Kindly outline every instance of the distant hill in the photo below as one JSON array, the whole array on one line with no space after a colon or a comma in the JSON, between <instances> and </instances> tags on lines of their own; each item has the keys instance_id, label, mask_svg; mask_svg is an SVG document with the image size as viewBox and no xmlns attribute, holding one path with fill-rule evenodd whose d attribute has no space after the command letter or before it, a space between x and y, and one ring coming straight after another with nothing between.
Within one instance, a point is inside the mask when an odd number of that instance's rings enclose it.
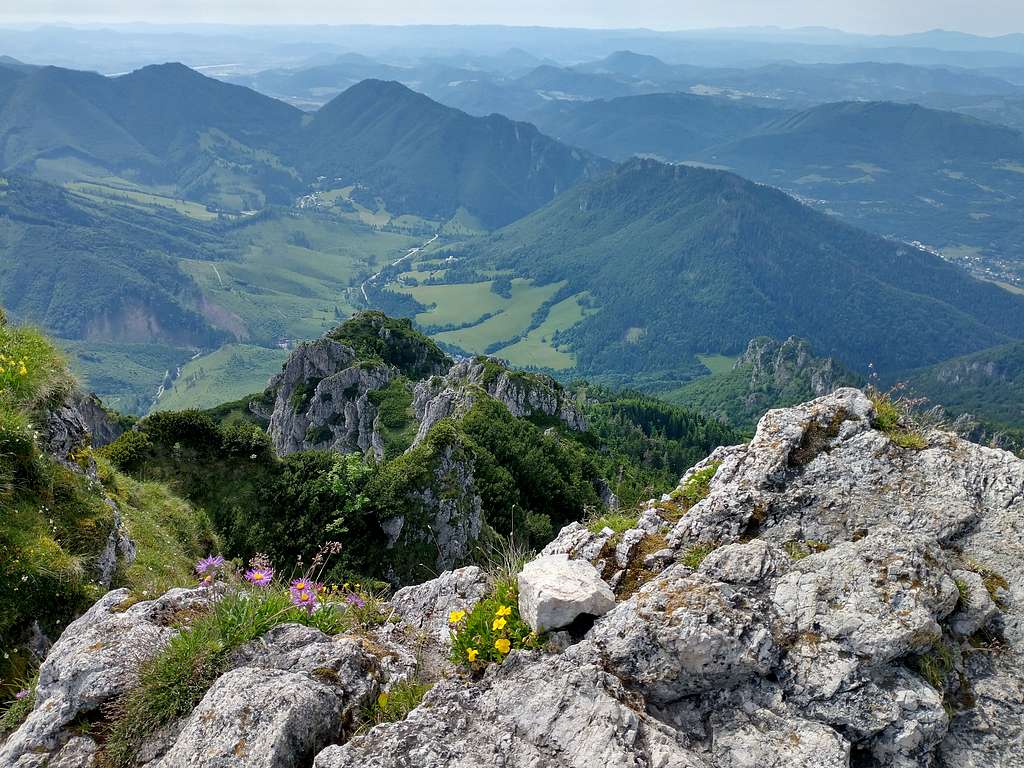
<instances>
[{"instance_id":1,"label":"distant hill","mask_svg":"<svg viewBox=\"0 0 1024 768\"><path fill-rule=\"evenodd\" d=\"M953 414L969 413L988 424L994 429L1008 429L1016 431L1024 448L1024 343L1016 342L945 361L933 366L892 377L905 382L911 394L926 397L932 402L941 404Z\"/></svg>"},{"instance_id":2,"label":"distant hill","mask_svg":"<svg viewBox=\"0 0 1024 768\"><path fill-rule=\"evenodd\" d=\"M530 116L541 130L565 142L616 160L622 160L634 155L651 155L667 160L685 160L710 147L743 137L785 114L780 110L765 108L731 100L681 93L662 93L583 102L573 101L552 101Z\"/></svg>"},{"instance_id":3,"label":"distant hill","mask_svg":"<svg viewBox=\"0 0 1024 768\"><path fill-rule=\"evenodd\" d=\"M744 429L753 429L764 412L772 408L785 407L827 394L840 386L860 386L864 381L832 358L816 356L806 341L792 337L782 342L763 337L752 340L730 370L698 379L675 391L660 394L668 401L686 405L692 409Z\"/></svg>"},{"instance_id":4,"label":"distant hill","mask_svg":"<svg viewBox=\"0 0 1024 768\"><path fill-rule=\"evenodd\" d=\"M414 212L430 218L447 218L463 207L489 227L504 225L543 205L581 179L598 173L608 167L603 161L566 146L540 133L532 124L514 122L500 115L478 118L442 105L395 82L367 80L349 89L318 111L303 133L299 164L308 177L315 174L358 180L380 195L390 211Z\"/></svg>"},{"instance_id":5,"label":"distant hill","mask_svg":"<svg viewBox=\"0 0 1024 768\"><path fill-rule=\"evenodd\" d=\"M587 290L597 311L555 339L574 348L582 371L647 371L667 368L697 352L739 353L751 337L799 335L823 354L836 357L854 369L863 369L870 360L891 368L909 368L1024 337L1024 298L971 278L960 269L924 251L878 238L811 210L782 192L721 172L634 159L605 176L573 188L542 209L490 236L452 253L470 264L491 266L544 282L565 281L564 294Z\"/></svg>"},{"instance_id":6,"label":"distant hill","mask_svg":"<svg viewBox=\"0 0 1024 768\"><path fill-rule=\"evenodd\" d=\"M476 118L442 105L393 82L367 80L352 86L310 118L298 109L243 87L208 78L178 63L147 67L118 78L50 67L24 69L0 66L0 170L35 176L60 184L84 180L159 188L159 193L201 202L219 211L257 210L271 204L291 204L319 180L338 180L340 186L368 187L369 198L380 197L393 215L410 214L445 221L462 210L489 227L500 226L539 207L579 180L607 168L606 163L542 135L534 126L497 116ZM367 69L371 64L346 60L344 66Z\"/></svg>"},{"instance_id":7,"label":"distant hill","mask_svg":"<svg viewBox=\"0 0 1024 768\"><path fill-rule=\"evenodd\" d=\"M200 294L194 283L179 269L178 258L193 258L211 251L216 242L212 233L190 224L187 219L173 214L133 217L122 209L93 205L52 185L20 177L10 177L0 181L0 301L16 319L37 323L65 338L108 342L158 342L175 346L209 346L225 340L225 334L212 328L199 312Z\"/></svg>"},{"instance_id":8,"label":"distant hill","mask_svg":"<svg viewBox=\"0 0 1024 768\"><path fill-rule=\"evenodd\" d=\"M1015 130L962 115L907 104L847 102L819 106L778 120L744 138L701 152L698 159L728 168L747 177L786 188L860 226L907 240L917 240L939 248L970 247L995 257L1019 262L1024 248L1024 230L1019 226L1024 214L1024 135Z\"/></svg>"},{"instance_id":9,"label":"distant hill","mask_svg":"<svg viewBox=\"0 0 1024 768\"><path fill-rule=\"evenodd\" d=\"M149 66L122 77L107 78L97 74L49 67L13 71L18 77L5 88L0 84L0 164L5 170L31 174L59 182L88 178L119 177L144 184L173 185L181 196L230 208L261 207L265 202L289 202L301 188L300 179L283 167L277 156L289 144L303 117L299 110L244 88L207 78L180 64Z\"/></svg>"}]
</instances>

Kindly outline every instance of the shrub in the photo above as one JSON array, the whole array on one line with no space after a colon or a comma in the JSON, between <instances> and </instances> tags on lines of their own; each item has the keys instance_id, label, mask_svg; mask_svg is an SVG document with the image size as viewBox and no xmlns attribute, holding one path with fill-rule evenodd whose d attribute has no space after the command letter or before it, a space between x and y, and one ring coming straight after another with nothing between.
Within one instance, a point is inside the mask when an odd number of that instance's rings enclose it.
<instances>
[{"instance_id":1,"label":"shrub","mask_svg":"<svg viewBox=\"0 0 1024 768\"><path fill-rule=\"evenodd\" d=\"M449 618L453 627L451 661L476 669L490 662L501 662L512 649L535 649L541 647L540 639L519 616L517 589L507 584L500 583L495 586L492 596L479 602L467 616L461 611L453 611Z\"/></svg>"},{"instance_id":2,"label":"shrub","mask_svg":"<svg viewBox=\"0 0 1024 768\"><path fill-rule=\"evenodd\" d=\"M100 449L99 453L109 459L118 469L128 472L135 472L139 470L149 455L152 448L152 442L146 432L131 430L120 435L115 441Z\"/></svg>"}]
</instances>

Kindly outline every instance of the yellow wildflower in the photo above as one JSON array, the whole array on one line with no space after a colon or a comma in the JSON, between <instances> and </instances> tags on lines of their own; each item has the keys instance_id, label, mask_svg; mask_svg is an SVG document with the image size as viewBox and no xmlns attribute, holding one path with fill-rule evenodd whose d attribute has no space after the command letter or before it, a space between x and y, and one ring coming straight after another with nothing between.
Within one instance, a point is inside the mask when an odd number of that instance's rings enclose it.
<instances>
[{"instance_id":1,"label":"yellow wildflower","mask_svg":"<svg viewBox=\"0 0 1024 768\"><path fill-rule=\"evenodd\" d=\"M479 653L478 649L470 648L466 651L467 655L468 661L473 662L475 661Z\"/></svg>"},{"instance_id":2,"label":"yellow wildflower","mask_svg":"<svg viewBox=\"0 0 1024 768\"><path fill-rule=\"evenodd\" d=\"M22 364L19 370L19 375L24 376L26 376L28 372L26 367Z\"/></svg>"},{"instance_id":3,"label":"yellow wildflower","mask_svg":"<svg viewBox=\"0 0 1024 768\"><path fill-rule=\"evenodd\" d=\"M387 692L381 692L377 698L377 702L380 709L385 710L387 709L388 702L389 698Z\"/></svg>"},{"instance_id":4,"label":"yellow wildflower","mask_svg":"<svg viewBox=\"0 0 1024 768\"><path fill-rule=\"evenodd\" d=\"M465 617L465 611L459 610L452 610L449 615L449 623L456 624L462 621Z\"/></svg>"},{"instance_id":5,"label":"yellow wildflower","mask_svg":"<svg viewBox=\"0 0 1024 768\"><path fill-rule=\"evenodd\" d=\"M497 615L499 617L505 617L510 616L512 612L510 607L506 606L501 606L498 608Z\"/></svg>"},{"instance_id":6,"label":"yellow wildflower","mask_svg":"<svg viewBox=\"0 0 1024 768\"><path fill-rule=\"evenodd\" d=\"M507 621L505 618L500 617L495 619L492 623L492 631L497 631L505 628Z\"/></svg>"},{"instance_id":7,"label":"yellow wildflower","mask_svg":"<svg viewBox=\"0 0 1024 768\"><path fill-rule=\"evenodd\" d=\"M508 654L511 648L510 641L504 638L502 638L495 641L495 647L500 653L504 654Z\"/></svg>"}]
</instances>

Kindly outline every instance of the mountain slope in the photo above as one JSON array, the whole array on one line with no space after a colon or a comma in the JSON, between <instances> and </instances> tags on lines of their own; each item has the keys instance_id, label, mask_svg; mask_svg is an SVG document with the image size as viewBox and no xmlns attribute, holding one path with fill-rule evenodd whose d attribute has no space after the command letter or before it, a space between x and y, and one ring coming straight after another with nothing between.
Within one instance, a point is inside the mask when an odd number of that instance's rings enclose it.
<instances>
[{"instance_id":1,"label":"mountain slope","mask_svg":"<svg viewBox=\"0 0 1024 768\"><path fill-rule=\"evenodd\" d=\"M604 164L541 134L532 124L514 122L497 115L479 119L442 105L395 82L369 80L352 87L318 111L304 132L299 164L308 175L324 175L366 184L382 198L390 211L448 218L462 206L488 226L501 226L537 208L582 178L602 170Z\"/></svg>"},{"instance_id":2,"label":"mountain slope","mask_svg":"<svg viewBox=\"0 0 1024 768\"><path fill-rule=\"evenodd\" d=\"M859 384L858 378L833 359L816 356L805 341L791 337L782 343L770 338L753 339L730 370L698 379L675 391L661 394L668 401L678 403L741 428L752 430L767 409L789 406L827 394L841 386L853 386Z\"/></svg>"},{"instance_id":3,"label":"mountain slope","mask_svg":"<svg viewBox=\"0 0 1024 768\"><path fill-rule=\"evenodd\" d=\"M783 193L722 172L636 160L618 167L613 173L572 189L546 207L483 240L463 246L460 256L477 266L490 265L545 282L566 281L565 294L587 290L601 309L558 337L575 348L584 371L639 371L670 367L678 356L702 352L737 353L755 336L802 336L823 354L835 356L856 370L873 361L891 370L924 364L1024 336L1024 298L971 278L957 268L921 250L877 238L807 208Z\"/></svg>"},{"instance_id":4,"label":"mountain slope","mask_svg":"<svg viewBox=\"0 0 1024 768\"><path fill-rule=\"evenodd\" d=\"M1019 262L1024 236L1020 223L1024 210L1024 134L963 115L904 104L849 102L823 105L777 121L748 137L702 152L697 159L727 167L747 177L787 188L865 228L938 247L970 246L996 258Z\"/></svg>"},{"instance_id":5,"label":"mountain slope","mask_svg":"<svg viewBox=\"0 0 1024 768\"><path fill-rule=\"evenodd\" d=\"M541 130L565 142L616 160L622 160L634 155L651 155L670 160L685 160L702 150L743 137L779 117L782 112L728 100L682 93L661 93L587 102L553 101L531 114L531 118Z\"/></svg>"},{"instance_id":6,"label":"mountain slope","mask_svg":"<svg viewBox=\"0 0 1024 768\"><path fill-rule=\"evenodd\" d=\"M147 67L117 78L50 67L15 72L16 77L6 89L0 88L0 157L4 169L36 174L60 182L86 177L119 176L142 183L175 185L181 195L230 207L258 207L267 200L290 201L299 188L297 175L282 167L276 155L291 142L303 116L299 110L249 90L208 78L178 63Z\"/></svg>"}]
</instances>

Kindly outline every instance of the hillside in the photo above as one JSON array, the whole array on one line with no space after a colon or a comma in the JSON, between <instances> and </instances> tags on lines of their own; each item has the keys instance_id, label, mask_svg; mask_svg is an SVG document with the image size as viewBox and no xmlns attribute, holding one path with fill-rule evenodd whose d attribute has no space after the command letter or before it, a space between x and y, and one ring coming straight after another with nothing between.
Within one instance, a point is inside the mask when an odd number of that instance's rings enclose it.
<instances>
[{"instance_id":1,"label":"hillside","mask_svg":"<svg viewBox=\"0 0 1024 768\"><path fill-rule=\"evenodd\" d=\"M702 150L743 137L779 117L782 111L724 99L680 93L662 93L583 102L571 101L554 101L530 114L531 119L543 131L565 142L616 160L623 160L634 155L647 155L674 161L689 159Z\"/></svg>"},{"instance_id":2,"label":"hillside","mask_svg":"<svg viewBox=\"0 0 1024 768\"><path fill-rule=\"evenodd\" d=\"M0 508L0 546L3 552L0 574L0 695L5 699L25 685L39 659L33 657L107 589L129 587L140 596L155 595L173 586L191 582L194 561L220 546L207 517L158 483L128 478L91 450L90 427L76 384L49 340L31 328L10 325L0 309ZM101 409L89 414L102 417Z\"/></svg>"},{"instance_id":3,"label":"hillside","mask_svg":"<svg viewBox=\"0 0 1024 768\"><path fill-rule=\"evenodd\" d=\"M319 110L303 132L299 163L308 176L325 175L363 183L381 197L389 210L445 220L462 207L489 228L506 224L543 205L582 178L598 173L605 167L602 162L544 136L531 124L514 122L496 114L480 119L444 106L397 83L368 80L350 88Z\"/></svg>"},{"instance_id":4,"label":"hillside","mask_svg":"<svg viewBox=\"0 0 1024 768\"><path fill-rule=\"evenodd\" d=\"M1024 344L1014 343L947 360L930 367L900 374L898 378L913 395L927 397L931 403L940 403L952 415L968 413L980 420L989 432L1008 431L1014 433L1014 443L1019 447L1024 447Z\"/></svg>"},{"instance_id":5,"label":"hillside","mask_svg":"<svg viewBox=\"0 0 1024 768\"><path fill-rule=\"evenodd\" d=\"M603 162L540 134L534 126L493 115L476 119L394 83L366 79L346 90L308 119L299 109L244 87L209 78L180 64L151 65L117 78L52 67L0 69L0 171L30 175L63 184L97 183L106 195L153 194L199 202L216 212L253 211L272 204L291 204L305 192L361 187L372 211L377 211L376 197L393 215L412 214L442 223L460 213L493 229L537 208L580 179L604 169Z\"/></svg>"},{"instance_id":6,"label":"hillside","mask_svg":"<svg viewBox=\"0 0 1024 768\"><path fill-rule=\"evenodd\" d=\"M1023 234L1019 226L1024 188L1024 137L1018 131L959 114L903 104L850 102L824 105L775 121L749 136L699 153L698 159L728 168L746 177L783 187L854 224L877 232L962 253L974 250L994 259L1009 262L1012 273L1018 274Z\"/></svg>"},{"instance_id":7,"label":"hillside","mask_svg":"<svg viewBox=\"0 0 1024 768\"><path fill-rule=\"evenodd\" d=\"M463 269L493 267L549 285L563 282L557 298L587 290L596 311L554 338L575 350L581 371L650 371L699 353L738 354L752 337L800 335L822 354L833 356L855 370L865 370L869 361L890 370L928 363L1024 336L1024 298L971 278L957 268L924 251L875 237L808 209L784 193L720 172L637 160L618 167L612 174L572 189L541 210L484 239L450 251ZM445 282L458 282L450 270Z\"/></svg>"},{"instance_id":8,"label":"hillside","mask_svg":"<svg viewBox=\"0 0 1024 768\"><path fill-rule=\"evenodd\" d=\"M660 393L660 397L746 430L753 430L761 416L769 409L789 406L830 393L839 387L858 384L860 379L833 359L816 356L807 343L793 336L783 342L768 338L752 339L744 352L728 370L697 379L677 390Z\"/></svg>"}]
</instances>

